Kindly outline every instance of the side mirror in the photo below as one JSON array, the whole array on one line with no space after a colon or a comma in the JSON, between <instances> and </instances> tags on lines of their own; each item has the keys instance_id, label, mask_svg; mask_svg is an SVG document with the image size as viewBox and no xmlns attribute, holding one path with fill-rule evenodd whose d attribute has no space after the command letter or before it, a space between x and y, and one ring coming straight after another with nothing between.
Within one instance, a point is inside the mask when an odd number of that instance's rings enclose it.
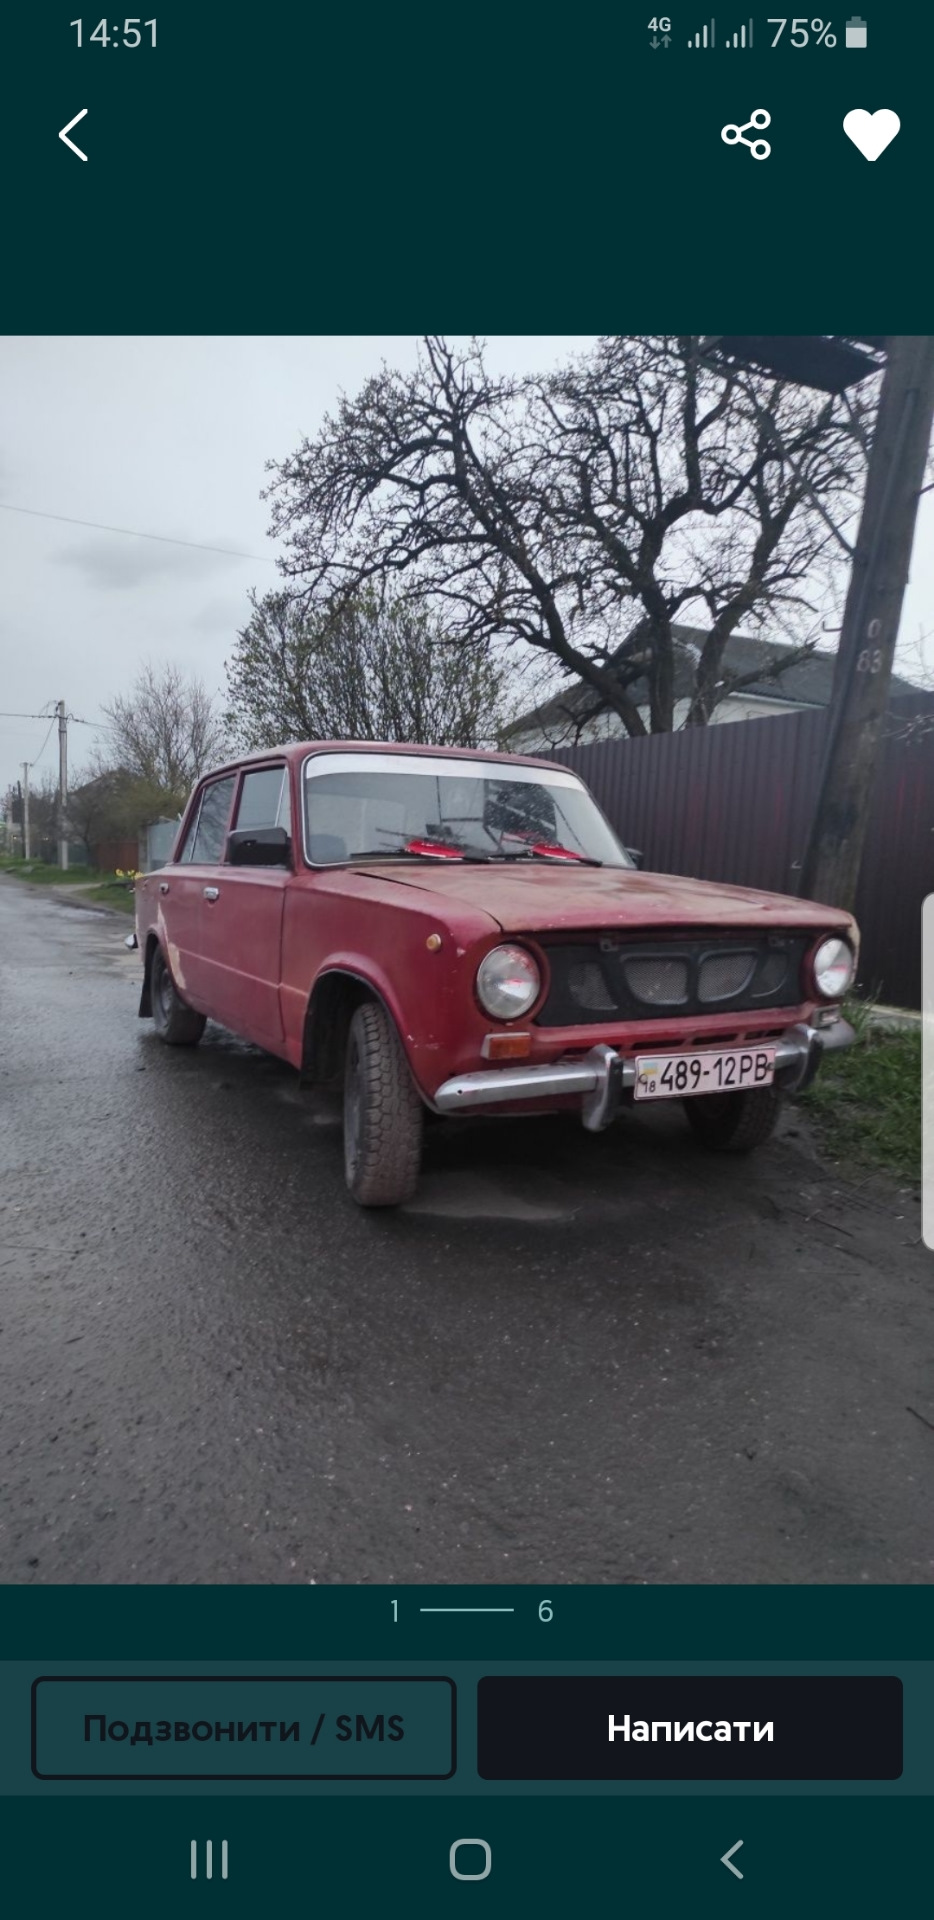
<instances>
[{"instance_id":1,"label":"side mirror","mask_svg":"<svg viewBox=\"0 0 934 1920\"><path fill-rule=\"evenodd\" d=\"M624 850L638 870L644 867L644 852L625 845Z\"/></svg>"},{"instance_id":2,"label":"side mirror","mask_svg":"<svg viewBox=\"0 0 934 1920\"><path fill-rule=\"evenodd\" d=\"M227 859L231 865L256 866L278 866L291 867L291 839L285 827L275 826L267 828L247 828L234 830L227 837Z\"/></svg>"}]
</instances>

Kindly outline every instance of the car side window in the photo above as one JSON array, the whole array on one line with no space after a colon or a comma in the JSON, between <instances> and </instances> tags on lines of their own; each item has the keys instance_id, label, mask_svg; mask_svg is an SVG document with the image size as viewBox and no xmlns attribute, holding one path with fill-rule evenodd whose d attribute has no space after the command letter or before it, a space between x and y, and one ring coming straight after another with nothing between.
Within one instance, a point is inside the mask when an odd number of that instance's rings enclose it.
<instances>
[{"instance_id":1,"label":"car side window","mask_svg":"<svg viewBox=\"0 0 934 1920\"><path fill-rule=\"evenodd\" d=\"M291 819L290 788L288 768L285 768L278 812L275 824L282 827L291 835Z\"/></svg>"},{"instance_id":2,"label":"car side window","mask_svg":"<svg viewBox=\"0 0 934 1920\"><path fill-rule=\"evenodd\" d=\"M204 796L205 788L198 795L192 811L185 837L177 857L178 862L188 863L192 860L194 843L198 826L201 806Z\"/></svg>"},{"instance_id":3,"label":"car side window","mask_svg":"<svg viewBox=\"0 0 934 1920\"><path fill-rule=\"evenodd\" d=\"M246 772L243 778L235 825L237 829L273 827L278 824L287 826L288 822L280 818L280 806L286 770L282 765L266 767Z\"/></svg>"},{"instance_id":4,"label":"car side window","mask_svg":"<svg viewBox=\"0 0 934 1920\"><path fill-rule=\"evenodd\" d=\"M221 860L236 777L232 775L209 784L204 790L194 834L187 836L181 859L197 863L214 864Z\"/></svg>"}]
</instances>

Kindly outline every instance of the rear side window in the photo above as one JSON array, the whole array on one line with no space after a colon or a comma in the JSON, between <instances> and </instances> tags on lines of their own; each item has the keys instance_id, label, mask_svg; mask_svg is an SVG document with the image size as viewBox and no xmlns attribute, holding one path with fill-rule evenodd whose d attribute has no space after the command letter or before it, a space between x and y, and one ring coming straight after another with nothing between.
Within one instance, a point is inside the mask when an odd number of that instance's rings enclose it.
<instances>
[{"instance_id":1,"label":"rear side window","mask_svg":"<svg viewBox=\"0 0 934 1920\"><path fill-rule=\"evenodd\" d=\"M203 791L197 816L189 829L181 855L182 862L216 864L222 857L236 776L231 775L208 785Z\"/></svg>"},{"instance_id":2,"label":"rear side window","mask_svg":"<svg viewBox=\"0 0 934 1920\"><path fill-rule=\"evenodd\" d=\"M283 789L287 792L286 768L280 766L262 768L247 772L243 779L236 823L237 829L264 828L289 824L281 816Z\"/></svg>"}]
</instances>

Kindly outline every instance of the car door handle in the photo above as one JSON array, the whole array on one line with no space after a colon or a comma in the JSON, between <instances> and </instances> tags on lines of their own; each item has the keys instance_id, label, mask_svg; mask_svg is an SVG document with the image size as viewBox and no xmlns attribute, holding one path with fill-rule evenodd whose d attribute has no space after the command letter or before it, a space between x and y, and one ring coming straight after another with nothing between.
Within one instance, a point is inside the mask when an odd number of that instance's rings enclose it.
<instances>
[{"instance_id":1,"label":"car door handle","mask_svg":"<svg viewBox=\"0 0 934 1920\"><path fill-rule=\"evenodd\" d=\"M159 888L160 893L167 894L169 890L169 883L163 881L160 883Z\"/></svg>"},{"instance_id":2,"label":"car door handle","mask_svg":"<svg viewBox=\"0 0 934 1920\"><path fill-rule=\"evenodd\" d=\"M215 901L219 896L219 888L215 886L207 886L203 888L203 895L206 900L211 901Z\"/></svg>"}]
</instances>

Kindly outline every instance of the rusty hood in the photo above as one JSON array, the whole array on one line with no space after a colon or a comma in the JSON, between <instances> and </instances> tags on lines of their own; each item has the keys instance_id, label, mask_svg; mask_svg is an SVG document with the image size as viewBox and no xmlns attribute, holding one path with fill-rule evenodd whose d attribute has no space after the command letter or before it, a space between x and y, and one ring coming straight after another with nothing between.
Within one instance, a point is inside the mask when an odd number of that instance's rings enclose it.
<instances>
[{"instance_id":1,"label":"rusty hood","mask_svg":"<svg viewBox=\"0 0 934 1920\"><path fill-rule=\"evenodd\" d=\"M649 927L798 928L846 932L854 930L850 914L791 896L674 875L648 873L632 869L583 867L544 862L503 866L449 862L411 866L361 865L354 870L397 887L434 897L440 915L446 901L456 908L471 908L491 916L508 934Z\"/></svg>"}]
</instances>

